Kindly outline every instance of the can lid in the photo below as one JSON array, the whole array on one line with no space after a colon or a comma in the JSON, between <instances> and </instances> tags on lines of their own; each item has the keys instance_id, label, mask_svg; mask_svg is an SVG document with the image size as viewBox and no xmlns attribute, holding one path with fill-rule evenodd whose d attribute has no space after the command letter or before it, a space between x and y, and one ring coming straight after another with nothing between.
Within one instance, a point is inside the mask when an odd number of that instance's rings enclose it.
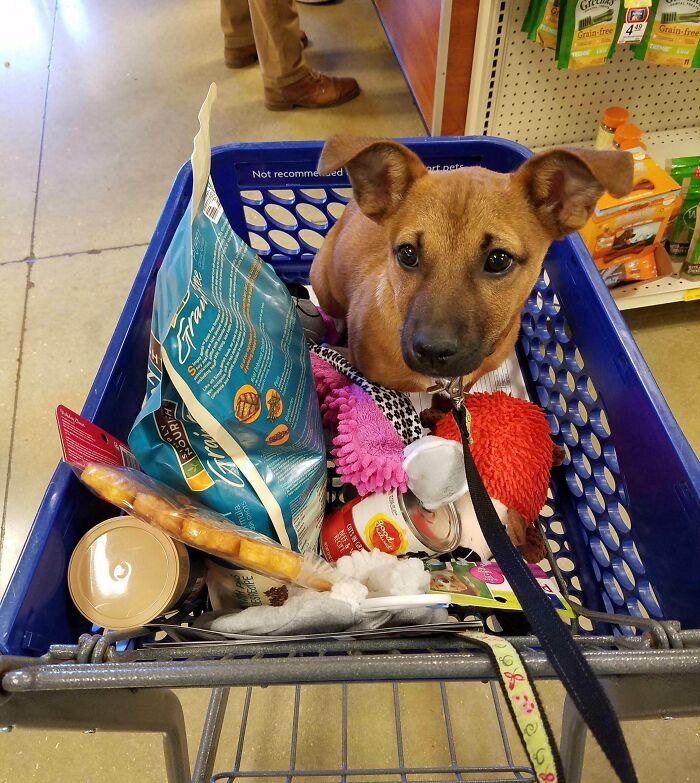
<instances>
[{"instance_id":1,"label":"can lid","mask_svg":"<svg viewBox=\"0 0 700 783\"><path fill-rule=\"evenodd\" d=\"M630 116L628 111L622 107L616 106L611 106L606 109L603 115L603 124L608 127L615 129L628 121Z\"/></svg>"},{"instance_id":2,"label":"can lid","mask_svg":"<svg viewBox=\"0 0 700 783\"><path fill-rule=\"evenodd\" d=\"M626 123L619 126L615 132L614 137L615 142L621 145L624 143L637 142L641 139L642 133L641 129L637 125L630 123Z\"/></svg>"},{"instance_id":3,"label":"can lid","mask_svg":"<svg viewBox=\"0 0 700 783\"><path fill-rule=\"evenodd\" d=\"M453 503L449 503L432 511L425 509L411 491L399 496L403 511L412 522L414 536L436 554L452 551L457 546L461 536L461 522L460 517Z\"/></svg>"},{"instance_id":4,"label":"can lid","mask_svg":"<svg viewBox=\"0 0 700 783\"><path fill-rule=\"evenodd\" d=\"M92 528L78 543L70 559L68 570L68 586L73 601L81 613L89 620L103 628L121 630L138 627L166 612L182 584L180 578L183 561L187 559L186 549L163 532L137 519L127 516L121 516L104 521Z\"/></svg>"}]
</instances>

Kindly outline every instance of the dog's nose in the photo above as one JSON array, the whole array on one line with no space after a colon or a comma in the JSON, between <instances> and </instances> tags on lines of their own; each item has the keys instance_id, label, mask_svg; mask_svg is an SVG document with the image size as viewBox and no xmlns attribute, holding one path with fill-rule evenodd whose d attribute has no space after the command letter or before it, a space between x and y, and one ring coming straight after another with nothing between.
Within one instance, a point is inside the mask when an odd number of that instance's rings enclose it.
<instances>
[{"instance_id":1,"label":"dog's nose","mask_svg":"<svg viewBox=\"0 0 700 783\"><path fill-rule=\"evenodd\" d=\"M447 336L422 332L418 332L413 339L412 345L413 351L416 357L421 363L434 370L438 370L457 354L460 346L456 338Z\"/></svg>"}]
</instances>

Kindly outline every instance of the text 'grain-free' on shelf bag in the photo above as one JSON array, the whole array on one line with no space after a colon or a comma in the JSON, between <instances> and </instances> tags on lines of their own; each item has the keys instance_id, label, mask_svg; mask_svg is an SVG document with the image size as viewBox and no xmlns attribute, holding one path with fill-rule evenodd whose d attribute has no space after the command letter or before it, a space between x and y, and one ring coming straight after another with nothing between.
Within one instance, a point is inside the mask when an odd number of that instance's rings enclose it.
<instances>
[{"instance_id":1,"label":"text 'grain-free' on shelf bag","mask_svg":"<svg viewBox=\"0 0 700 783\"><path fill-rule=\"evenodd\" d=\"M130 434L129 444L146 473L225 515L233 523L270 536L283 545L302 552L316 545L325 503L326 465L322 425L305 340L289 293L271 268L232 230L210 179L209 117L216 92L213 84L199 114L200 125L192 155L193 193L158 274L152 320L146 400ZM226 590L237 594L243 605L264 602L263 593L275 587L249 574L220 563L228 580ZM215 602L217 590L209 586Z\"/></svg>"},{"instance_id":2,"label":"text 'grain-free' on shelf bag","mask_svg":"<svg viewBox=\"0 0 700 783\"><path fill-rule=\"evenodd\" d=\"M559 69L577 69L601 65L612 57L619 34L624 15L624 0L562 0L560 4L556 54Z\"/></svg>"}]
</instances>

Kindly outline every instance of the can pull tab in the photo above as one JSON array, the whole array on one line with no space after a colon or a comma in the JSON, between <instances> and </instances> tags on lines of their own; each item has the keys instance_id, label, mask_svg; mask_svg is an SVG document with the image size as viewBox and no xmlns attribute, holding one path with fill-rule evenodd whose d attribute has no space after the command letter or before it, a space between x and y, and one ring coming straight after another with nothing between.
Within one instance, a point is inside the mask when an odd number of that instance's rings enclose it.
<instances>
[{"instance_id":1,"label":"can pull tab","mask_svg":"<svg viewBox=\"0 0 700 783\"><path fill-rule=\"evenodd\" d=\"M447 393L451 400L457 416L463 416L468 434L467 445L471 445L474 442L471 434L471 415L464 403L464 376L460 376L452 379L437 379L435 384L428 389L428 392L433 393L441 391Z\"/></svg>"}]
</instances>

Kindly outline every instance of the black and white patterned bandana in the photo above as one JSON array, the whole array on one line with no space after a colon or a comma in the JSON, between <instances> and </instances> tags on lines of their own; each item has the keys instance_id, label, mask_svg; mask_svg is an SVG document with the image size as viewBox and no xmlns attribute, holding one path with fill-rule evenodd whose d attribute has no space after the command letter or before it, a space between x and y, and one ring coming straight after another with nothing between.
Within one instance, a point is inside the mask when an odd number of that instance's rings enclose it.
<instances>
[{"instance_id":1,"label":"black and white patterned bandana","mask_svg":"<svg viewBox=\"0 0 700 783\"><path fill-rule=\"evenodd\" d=\"M361 388L372 397L374 401L389 421L394 427L403 441L407 445L422 437L423 431L419 417L408 395L404 393L376 385L370 382L341 355L334 349L326 346L318 345L309 345L310 350L326 361L335 369Z\"/></svg>"}]
</instances>

